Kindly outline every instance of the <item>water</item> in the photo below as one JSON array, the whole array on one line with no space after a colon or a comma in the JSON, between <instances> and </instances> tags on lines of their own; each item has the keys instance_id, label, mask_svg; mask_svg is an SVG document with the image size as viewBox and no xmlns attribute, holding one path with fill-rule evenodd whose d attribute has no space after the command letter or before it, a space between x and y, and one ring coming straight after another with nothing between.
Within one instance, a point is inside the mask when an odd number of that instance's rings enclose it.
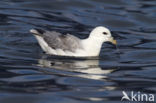
<instances>
[{"instance_id":1,"label":"water","mask_svg":"<svg viewBox=\"0 0 156 103\"><path fill-rule=\"evenodd\" d=\"M0 3L0 103L75 103L124 103L121 101L122 91L130 92L132 91L146 93L151 93L156 95L156 20L156 0L132 0L43 0L1 0ZM119 52L111 44L104 44L99 58L94 58L90 59L84 58L69 58L53 56L49 56L43 53L36 40L29 31L32 28L41 28L43 29L60 31L62 33L70 33L81 38L86 38L91 29L99 25L107 26L112 32L114 37L117 39L118 43Z\"/></svg>"}]
</instances>

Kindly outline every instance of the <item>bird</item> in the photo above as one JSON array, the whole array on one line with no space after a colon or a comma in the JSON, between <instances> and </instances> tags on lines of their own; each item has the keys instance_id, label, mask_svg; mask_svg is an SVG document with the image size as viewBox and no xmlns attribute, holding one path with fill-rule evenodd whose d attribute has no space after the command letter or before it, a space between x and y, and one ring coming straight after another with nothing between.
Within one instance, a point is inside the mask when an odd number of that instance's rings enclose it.
<instances>
[{"instance_id":1,"label":"bird","mask_svg":"<svg viewBox=\"0 0 156 103\"><path fill-rule=\"evenodd\" d=\"M117 42L113 37L111 34L110 30L103 26L97 26L90 32L89 37L85 39L81 39L75 36L68 33L65 35L62 34L58 32L54 31L50 31L39 29L31 29L30 32L34 35L38 42L41 47L45 53L52 55L62 56L66 56L83 57L98 57L100 53L102 45L105 42L110 42L115 45L117 44Z\"/></svg>"}]
</instances>

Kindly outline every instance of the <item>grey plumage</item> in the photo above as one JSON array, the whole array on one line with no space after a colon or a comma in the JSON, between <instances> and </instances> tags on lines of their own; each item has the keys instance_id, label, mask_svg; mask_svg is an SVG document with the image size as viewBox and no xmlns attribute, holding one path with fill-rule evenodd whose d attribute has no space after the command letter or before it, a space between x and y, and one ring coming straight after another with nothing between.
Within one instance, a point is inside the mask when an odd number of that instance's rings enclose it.
<instances>
[{"instance_id":1,"label":"grey plumage","mask_svg":"<svg viewBox=\"0 0 156 103\"><path fill-rule=\"evenodd\" d=\"M52 31L43 31L39 29L33 29L36 30L36 34L35 32L34 34L42 37L47 43L51 48L56 49L61 49L65 51L68 51L75 52L76 49L81 48L82 48L82 46L80 42L80 39L72 35L68 34L64 35L58 32Z\"/></svg>"}]
</instances>

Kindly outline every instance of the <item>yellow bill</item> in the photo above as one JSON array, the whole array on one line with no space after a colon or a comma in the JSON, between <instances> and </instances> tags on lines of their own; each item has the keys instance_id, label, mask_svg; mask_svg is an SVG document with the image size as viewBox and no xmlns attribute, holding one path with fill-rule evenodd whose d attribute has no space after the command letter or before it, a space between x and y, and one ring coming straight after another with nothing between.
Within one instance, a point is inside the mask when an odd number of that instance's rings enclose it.
<instances>
[{"instance_id":1,"label":"yellow bill","mask_svg":"<svg viewBox=\"0 0 156 103\"><path fill-rule=\"evenodd\" d=\"M115 45L117 45L117 41L113 39L113 36L110 40L111 43Z\"/></svg>"}]
</instances>

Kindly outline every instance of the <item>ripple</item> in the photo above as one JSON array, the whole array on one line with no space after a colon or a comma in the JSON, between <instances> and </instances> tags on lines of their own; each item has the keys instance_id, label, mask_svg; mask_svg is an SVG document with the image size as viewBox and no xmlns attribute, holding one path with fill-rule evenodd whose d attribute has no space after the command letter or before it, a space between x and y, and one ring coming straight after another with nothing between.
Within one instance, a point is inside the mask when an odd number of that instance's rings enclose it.
<instances>
[{"instance_id":1,"label":"ripple","mask_svg":"<svg viewBox=\"0 0 156 103\"><path fill-rule=\"evenodd\" d=\"M106 82L94 80L79 78L73 78L75 77L69 78L70 77L66 78L63 78L57 81L59 84L62 84L74 86L94 86L92 87L97 86L104 86L114 84L112 83Z\"/></svg>"},{"instance_id":2,"label":"ripple","mask_svg":"<svg viewBox=\"0 0 156 103\"><path fill-rule=\"evenodd\" d=\"M29 82L38 81L42 81L51 79L55 78L51 75L24 75L22 76L18 76L10 78L5 78L1 79L1 81L10 82Z\"/></svg>"}]
</instances>

